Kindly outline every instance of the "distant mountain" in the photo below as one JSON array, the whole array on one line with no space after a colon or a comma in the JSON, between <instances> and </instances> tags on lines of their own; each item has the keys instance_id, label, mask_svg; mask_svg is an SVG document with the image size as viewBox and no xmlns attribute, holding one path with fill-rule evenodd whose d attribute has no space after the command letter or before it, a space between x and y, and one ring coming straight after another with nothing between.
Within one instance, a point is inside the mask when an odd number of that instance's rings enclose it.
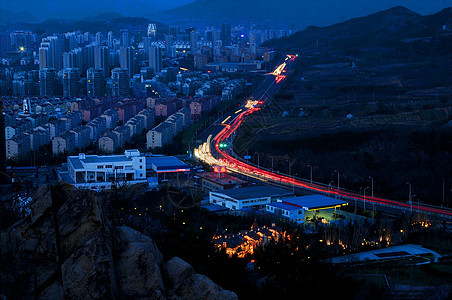
<instances>
[{"instance_id":1,"label":"distant mountain","mask_svg":"<svg viewBox=\"0 0 452 300\"><path fill-rule=\"evenodd\" d=\"M79 20L105 13L114 13L134 17L147 17L157 12L170 9L187 3L194 0L123 0L119 1L101 0L28 0L15 1L1 0L1 9L9 14L0 13L0 24L7 24L17 22L40 22L49 19ZM20 15L16 14L23 11L27 13ZM10 14L15 17L9 17Z\"/></svg>"},{"instance_id":2,"label":"distant mountain","mask_svg":"<svg viewBox=\"0 0 452 300\"><path fill-rule=\"evenodd\" d=\"M82 21L93 22L106 21L121 18L122 18L125 16L115 12L110 12L108 13L104 13L88 17L82 20Z\"/></svg>"},{"instance_id":3,"label":"distant mountain","mask_svg":"<svg viewBox=\"0 0 452 300\"><path fill-rule=\"evenodd\" d=\"M402 5L422 14L431 13L452 5L452 0L334 0L253 0L198 0L196 1L168 11L160 13L154 17L163 21L177 21L182 19L188 21L202 21L213 24L224 22L246 22L273 25L293 25L297 28L304 28L311 25L322 26L333 24L352 18L369 14L398 5Z\"/></svg>"},{"instance_id":4,"label":"distant mountain","mask_svg":"<svg viewBox=\"0 0 452 300\"><path fill-rule=\"evenodd\" d=\"M386 10L363 17L353 19L333 25L324 27L311 26L288 37L268 41L263 45L281 49L298 49L302 51L310 50L347 49L364 50L371 48L402 49L406 50L410 48L410 44L416 44L414 49L419 52L437 51L444 54L452 53L452 8L446 8L434 14L423 16L401 6L397 6Z\"/></svg>"},{"instance_id":5,"label":"distant mountain","mask_svg":"<svg viewBox=\"0 0 452 300\"><path fill-rule=\"evenodd\" d=\"M156 23L159 37L163 38L163 34L168 33L168 25L145 18L131 17L122 17L111 19L107 17L109 14L99 16L97 20L95 17L86 19L82 21L55 19L50 19L40 23L27 23L23 22L14 24L14 27L23 30L29 30L41 34L46 33L44 34L62 33L80 30L82 32L105 32L112 31L117 33L122 29L127 29L132 32L142 31L144 33L147 29L148 23ZM0 33L2 30L2 26L0 26ZM111 16L117 16L117 14Z\"/></svg>"},{"instance_id":6,"label":"distant mountain","mask_svg":"<svg viewBox=\"0 0 452 300\"><path fill-rule=\"evenodd\" d=\"M34 22L38 20L33 16L33 15L26 11L22 10L13 11L2 9L0 9L0 25L3 24L7 24L16 22L18 20L27 20L30 22Z\"/></svg>"}]
</instances>

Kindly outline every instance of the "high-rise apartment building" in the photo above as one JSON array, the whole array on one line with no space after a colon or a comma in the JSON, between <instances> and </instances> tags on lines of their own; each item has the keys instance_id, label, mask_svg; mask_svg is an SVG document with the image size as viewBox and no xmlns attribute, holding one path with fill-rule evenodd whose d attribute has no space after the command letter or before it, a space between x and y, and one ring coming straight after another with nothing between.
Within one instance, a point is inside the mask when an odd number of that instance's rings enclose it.
<instances>
[{"instance_id":1,"label":"high-rise apartment building","mask_svg":"<svg viewBox=\"0 0 452 300\"><path fill-rule=\"evenodd\" d=\"M42 96L53 96L57 94L57 85L56 72L54 68L44 68L39 71L40 94Z\"/></svg>"},{"instance_id":2,"label":"high-rise apartment building","mask_svg":"<svg viewBox=\"0 0 452 300\"><path fill-rule=\"evenodd\" d=\"M79 69L75 68L68 68L63 70L63 96L66 97L71 97L80 96L80 89L81 91L80 82L80 78Z\"/></svg>"},{"instance_id":3,"label":"high-rise apartment building","mask_svg":"<svg viewBox=\"0 0 452 300\"><path fill-rule=\"evenodd\" d=\"M87 72L87 96L92 97L104 97L105 95L105 83L104 70L99 68L90 68Z\"/></svg>"},{"instance_id":4,"label":"high-rise apartment building","mask_svg":"<svg viewBox=\"0 0 452 300\"><path fill-rule=\"evenodd\" d=\"M110 55L108 47L104 46L98 46L94 48L94 68L103 70L103 76L107 78L110 73L110 64L109 59Z\"/></svg>"},{"instance_id":5,"label":"high-rise apartment building","mask_svg":"<svg viewBox=\"0 0 452 300\"><path fill-rule=\"evenodd\" d=\"M120 65L121 69L128 69L128 75L129 77L133 77L134 73L134 58L133 51L132 47L121 47L120 50Z\"/></svg>"},{"instance_id":6,"label":"high-rise apartment building","mask_svg":"<svg viewBox=\"0 0 452 300\"><path fill-rule=\"evenodd\" d=\"M156 45L152 45L149 49L149 67L153 68L156 73L161 71L162 67L162 60L161 49Z\"/></svg>"},{"instance_id":7,"label":"high-rise apartment building","mask_svg":"<svg viewBox=\"0 0 452 300\"><path fill-rule=\"evenodd\" d=\"M112 70L112 74L111 78L113 83L112 91L112 95L115 96L123 97L131 95L130 94L129 81L128 70L126 69L116 68Z\"/></svg>"}]
</instances>

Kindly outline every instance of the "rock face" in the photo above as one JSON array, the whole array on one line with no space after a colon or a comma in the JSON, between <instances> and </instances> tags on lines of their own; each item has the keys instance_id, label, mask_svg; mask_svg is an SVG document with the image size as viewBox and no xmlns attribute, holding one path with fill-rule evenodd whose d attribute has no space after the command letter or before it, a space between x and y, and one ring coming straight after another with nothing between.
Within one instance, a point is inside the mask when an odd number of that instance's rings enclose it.
<instances>
[{"instance_id":1,"label":"rock face","mask_svg":"<svg viewBox=\"0 0 452 300\"><path fill-rule=\"evenodd\" d=\"M30 299L191 299L237 299L237 295L232 292L224 290L205 276L195 273L191 266L179 258L173 258L165 264L162 255L151 238L125 226L117 227L111 225L102 206L102 200L96 193L60 186L52 188L43 185L34 196L31 215L5 232L0 233L0 297Z\"/></svg>"},{"instance_id":2,"label":"rock face","mask_svg":"<svg viewBox=\"0 0 452 300\"><path fill-rule=\"evenodd\" d=\"M215 299L230 300L237 299L237 295L230 291L224 290L212 281L206 276L195 273L192 267L187 263L178 257L174 257L168 261L166 267L171 287L169 299L202 299L217 300Z\"/></svg>"}]
</instances>

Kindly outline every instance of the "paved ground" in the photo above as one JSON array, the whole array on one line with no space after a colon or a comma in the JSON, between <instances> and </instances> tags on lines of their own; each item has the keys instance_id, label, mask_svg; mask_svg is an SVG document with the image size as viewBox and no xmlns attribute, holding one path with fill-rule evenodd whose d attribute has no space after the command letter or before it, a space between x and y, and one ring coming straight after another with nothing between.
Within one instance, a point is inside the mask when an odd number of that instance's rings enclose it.
<instances>
[{"instance_id":1,"label":"paved ground","mask_svg":"<svg viewBox=\"0 0 452 300\"><path fill-rule=\"evenodd\" d=\"M440 256L439 254L431 250L424 248L419 245L409 244L404 245L400 245L364 252L332 258L330 262L337 263L356 262L365 261L369 261L386 260L389 258L405 258L411 256L417 256L425 254L429 254L433 255L434 261L437 261ZM429 264L429 261L424 262Z\"/></svg>"}]
</instances>

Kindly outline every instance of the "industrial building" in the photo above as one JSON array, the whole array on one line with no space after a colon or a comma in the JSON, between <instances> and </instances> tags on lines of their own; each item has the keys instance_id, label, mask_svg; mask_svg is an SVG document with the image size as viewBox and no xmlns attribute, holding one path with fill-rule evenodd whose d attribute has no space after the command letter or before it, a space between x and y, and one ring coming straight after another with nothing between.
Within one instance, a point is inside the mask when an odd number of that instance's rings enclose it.
<instances>
[{"instance_id":1,"label":"industrial building","mask_svg":"<svg viewBox=\"0 0 452 300\"><path fill-rule=\"evenodd\" d=\"M280 199L276 202L267 204L266 207L266 211L288 219L291 221L301 224L305 222L306 218L305 212L309 211L314 212L321 210L334 209L348 204L347 202L329 197L321 195L308 195L310 196L292 197L288 198Z\"/></svg>"},{"instance_id":2,"label":"industrial building","mask_svg":"<svg viewBox=\"0 0 452 300\"><path fill-rule=\"evenodd\" d=\"M78 188L87 189L98 190L111 188L114 183L121 184L128 184L147 183L146 176L146 158L140 154L139 150L125 150L124 155L86 155L81 153L77 156L68 156L66 164L59 173L59 179L65 182L73 185Z\"/></svg>"},{"instance_id":3,"label":"industrial building","mask_svg":"<svg viewBox=\"0 0 452 300\"><path fill-rule=\"evenodd\" d=\"M239 210L246 207L254 207L259 208L284 197L293 196L292 192L284 189L268 186L253 186L251 187L247 187L235 189L231 189L220 191L211 191L209 194L209 202L226 207L232 210Z\"/></svg>"}]
</instances>

